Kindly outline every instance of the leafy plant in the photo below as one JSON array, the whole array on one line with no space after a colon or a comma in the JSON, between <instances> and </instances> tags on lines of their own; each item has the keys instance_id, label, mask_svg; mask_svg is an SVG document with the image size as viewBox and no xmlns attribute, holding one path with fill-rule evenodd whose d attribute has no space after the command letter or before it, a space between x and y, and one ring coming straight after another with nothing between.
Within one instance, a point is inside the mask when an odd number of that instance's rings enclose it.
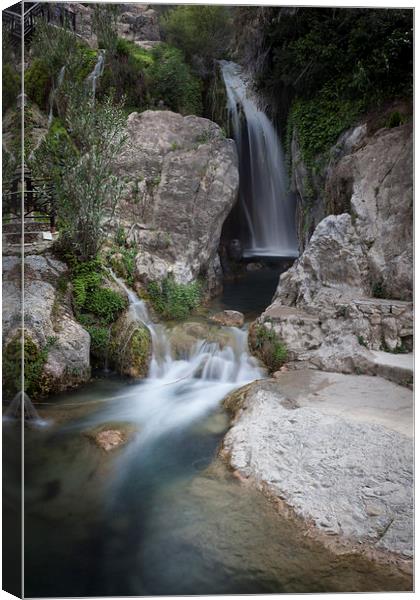
<instances>
[{"instance_id":1,"label":"leafy plant","mask_svg":"<svg viewBox=\"0 0 420 600\"><path fill-rule=\"evenodd\" d=\"M201 286L198 282L194 282L187 284L182 284L176 283L172 276L168 276L160 282L151 282L147 289L150 300L155 310L165 318L170 319L181 319L187 317L190 312L200 305L202 293Z\"/></svg>"},{"instance_id":2,"label":"leafy plant","mask_svg":"<svg viewBox=\"0 0 420 600\"><path fill-rule=\"evenodd\" d=\"M258 355L267 366L271 372L278 370L288 359L288 351L286 345L278 339L274 330L268 328L261 324L257 324L252 334L252 345Z\"/></svg>"},{"instance_id":3,"label":"leafy plant","mask_svg":"<svg viewBox=\"0 0 420 600\"><path fill-rule=\"evenodd\" d=\"M35 58L30 65L25 71L25 92L31 100L37 104L42 109L46 109L52 84L52 78L46 63L45 61L39 58Z\"/></svg>"},{"instance_id":4,"label":"leafy plant","mask_svg":"<svg viewBox=\"0 0 420 600\"><path fill-rule=\"evenodd\" d=\"M84 309L91 312L98 317L104 322L109 324L113 322L127 305L127 301L117 292L108 288L101 287L99 288L94 288L92 292L87 295L84 304Z\"/></svg>"},{"instance_id":5,"label":"leafy plant","mask_svg":"<svg viewBox=\"0 0 420 600\"><path fill-rule=\"evenodd\" d=\"M150 85L155 103L162 100L167 107L174 111L183 114L195 114L200 115L202 110L200 81L191 73L190 67L185 63L181 50L162 44L152 50L153 64L149 67L148 74Z\"/></svg>"}]
</instances>

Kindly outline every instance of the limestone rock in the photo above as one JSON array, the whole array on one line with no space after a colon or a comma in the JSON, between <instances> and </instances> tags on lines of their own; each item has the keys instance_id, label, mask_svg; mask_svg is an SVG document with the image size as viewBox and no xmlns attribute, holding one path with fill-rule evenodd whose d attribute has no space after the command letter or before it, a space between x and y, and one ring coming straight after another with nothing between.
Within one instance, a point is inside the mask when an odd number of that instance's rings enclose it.
<instances>
[{"instance_id":1,"label":"limestone rock","mask_svg":"<svg viewBox=\"0 0 420 600\"><path fill-rule=\"evenodd\" d=\"M286 502L299 516L322 532L353 544L366 543L408 557L413 557L413 459L412 426L412 396L410 392L378 377L362 377L301 371L284 373L274 380L256 382L232 394L237 400L227 399L226 403L235 414L233 425L224 439L222 453L239 474L267 486L269 494ZM395 417L399 410L404 421L401 429Z\"/></svg>"},{"instance_id":2,"label":"limestone rock","mask_svg":"<svg viewBox=\"0 0 420 600\"><path fill-rule=\"evenodd\" d=\"M215 322L221 325L229 327L242 327L244 324L244 316L241 312L233 310L225 310L223 311L211 316L210 320Z\"/></svg>"},{"instance_id":3,"label":"limestone rock","mask_svg":"<svg viewBox=\"0 0 420 600\"><path fill-rule=\"evenodd\" d=\"M48 391L61 391L75 386L88 380L90 376L90 336L74 318L68 294L58 289L59 280L67 275L67 266L49 255L25 255L25 304L24 308L25 334L40 350L49 346L48 356L43 369L43 375L48 383ZM3 258L3 348L20 332L21 318L21 303L20 256L8 256Z\"/></svg>"},{"instance_id":4,"label":"limestone rock","mask_svg":"<svg viewBox=\"0 0 420 600\"><path fill-rule=\"evenodd\" d=\"M126 182L125 197L117 206L115 224L125 228L129 240L137 244L139 251L136 261L136 279L143 284L161 279L171 272L178 283L188 283L200 276L207 278L210 289L216 290L221 280L220 262L217 255L222 225L236 199L239 181L235 143L225 138L217 125L209 120L193 116L184 116L168 111L147 111L139 114L134 112L128 117L127 128L129 140L121 153L115 166L115 173Z\"/></svg>"},{"instance_id":5,"label":"limestone rock","mask_svg":"<svg viewBox=\"0 0 420 600\"><path fill-rule=\"evenodd\" d=\"M171 350L175 358L182 359L187 359L191 357L193 352L201 343L217 344L220 348L235 343L229 332L216 326L209 326L208 324L196 322L186 322L177 325L170 330L169 335Z\"/></svg>"},{"instance_id":6,"label":"limestone rock","mask_svg":"<svg viewBox=\"0 0 420 600\"><path fill-rule=\"evenodd\" d=\"M112 327L111 332L109 355L110 365L117 370L120 374L135 378L143 378L147 377L152 353L152 341L150 332L146 325L138 320L133 307L129 307L119 318Z\"/></svg>"}]
</instances>

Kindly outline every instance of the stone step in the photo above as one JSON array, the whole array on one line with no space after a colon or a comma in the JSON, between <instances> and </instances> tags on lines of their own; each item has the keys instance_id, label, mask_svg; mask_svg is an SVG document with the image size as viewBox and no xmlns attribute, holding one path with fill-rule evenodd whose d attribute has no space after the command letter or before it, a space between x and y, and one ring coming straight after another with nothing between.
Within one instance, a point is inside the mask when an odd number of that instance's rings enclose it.
<instances>
[{"instance_id":1,"label":"stone step","mask_svg":"<svg viewBox=\"0 0 420 600\"><path fill-rule=\"evenodd\" d=\"M375 373L380 376L398 384L410 387L413 383L414 365L414 357L413 353L403 353L397 354L380 351L371 351Z\"/></svg>"}]
</instances>

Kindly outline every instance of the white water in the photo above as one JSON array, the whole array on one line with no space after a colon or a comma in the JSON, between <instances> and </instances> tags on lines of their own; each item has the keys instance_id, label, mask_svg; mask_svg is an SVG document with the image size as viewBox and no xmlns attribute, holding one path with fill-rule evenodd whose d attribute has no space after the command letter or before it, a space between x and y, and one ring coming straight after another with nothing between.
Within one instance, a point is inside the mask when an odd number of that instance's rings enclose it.
<instances>
[{"instance_id":1,"label":"white water","mask_svg":"<svg viewBox=\"0 0 420 600\"><path fill-rule=\"evenodd\" d=\"M102 74L104 69L105 63L105 50L99 50L98 55L97 61L91 73L87 76L86 81L87 85L90 89L92 93L93 99L95 99L96 93L96 87L97 81Z\"/></svg>"},{"instance_id":2,"label":"white water","mask_svg":"<svg viewBox=\"0 0 420 600\"><path fill-rule=\"evenodd\" d=\"M53 120L53 110L56 96L62 84L64 78L65 70L65 66L62 66L58 76L56 86L54 84L50 94L49 103L48 129L51 125Z\"/></svg>"},{"instance_id":3,"label":"white water","mask_svg":"<svg viewBox=\"0 0 420 600\"><path fill-rule=\"evenodd\" d=\"M106 406L107 418L142 424L140 440L142 444L168 431L187 426L212 411L229 392L254 380L265 377L256 360L247 352L247 331L234 328L227 328L231 335L231 345L222 347L217 343L210 343L205 340L198 341L191 351L187 359L175 359L172 354L168 333L163 325L153 323L150 318L145 303L120 280L113 275L114 279L126 291L130 304L130 309L140 321L147 325L152 335L153 353L148 378L143 382L130 388L131 392ZM104 421L104 412L99 415L100 420Z\"/></svg>"},{"instance_id":4,"label":"white water","mask_svg":"<svg viewBox=\"0 0 420 600\"><path fill-rule=\"evenodd\" d=\"M24 392L18 392L3 413L3 423L8 421L15 422L22 418L22 410L24 420L32 426L44 426L48 422L40 418L36 409L28 395Z\"/></svg>"},{"instance_id":5,"label":"white water","mask_svg":"<svg viewBox=\"0 0 420 600\"><path fill-rule=\"evenodd\" d=\"M284 157L279 138L273 125L263 111L258 107L257 100L253 97L240 67L233 62L221 61L221 69L226 88L228 103L228 112L239 155L240 182L240 199L249 231L249 243L244 252L244 256L282 256L293 257L298 256L298 248L294 216L295 206L293 198L289 192Z\"/></svg>"}]
</instances>

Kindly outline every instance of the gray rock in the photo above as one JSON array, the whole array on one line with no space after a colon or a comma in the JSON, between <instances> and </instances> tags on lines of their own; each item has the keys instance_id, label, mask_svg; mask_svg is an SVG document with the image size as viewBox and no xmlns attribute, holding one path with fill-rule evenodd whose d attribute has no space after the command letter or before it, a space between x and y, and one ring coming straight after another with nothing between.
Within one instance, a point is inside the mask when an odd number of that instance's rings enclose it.
<instances>
[{"instance_id":1,"label":"gray rock","mask_svg":"<svg viewBox=\"0 0 420 600\"><path fill-rule=\"evenodd\" d=\"M178 283L188 283L196 279L199 275L207 278L209 291L217 291L221 280L220 262L217 255L222 225L236 199L239 181L235 143L225 138L217 125L209 120L193 116L184 116L168 111L149 111L129 115L127 126L129 140L118 159L115 169L116 174L126 182L125 196L117 208L115 225L124 227L130 240L137 244L139 251L136 261L136 279L143 284L160 279L171 273Z\"/></svg>"},{"instance_id":2,"label":"gray rock","mask_svg":"<svg viewBox=\"0 0 420 600\"><path fill-rule=\"evenodd\" d=\"M404 411L407 427L402 426L405 433L412 431L412 397L409 391L376 377L362 377L316 373L302 371L281 374L278 379L257 382L232 394L225 404L236 413L233 425L224 440L222 454L229 457L230 466L243 476L267 485L270 494L285 501L300 516L325 534L340 536L340 540L353 544L366 543L408 557L412 557L413 527L413 441L402 433L395 420L396 410ZM387 414L383 412L383 401L386 397Z\"/></svg>"},{"instance_id":3,"label":"gray rock","mask_svg":"<svg viewBox=\"0 0 420 600\"><path fill-rule=\"evenodd\" d=\"M90 336L74 318L69 300L68 294L61 294L57 289L59 278L67 275L67 265L46 254L25 256L24 316L25 326L25 335L33 341L40 350L48 345L49 340L54 339L43 370L43 374L48 382L48 391L59 391L75 386L88 380L90 376ZM21 331L21 301L20 256L8 256L3 259L3 348Z\"/></svg>"}]
</instances>

